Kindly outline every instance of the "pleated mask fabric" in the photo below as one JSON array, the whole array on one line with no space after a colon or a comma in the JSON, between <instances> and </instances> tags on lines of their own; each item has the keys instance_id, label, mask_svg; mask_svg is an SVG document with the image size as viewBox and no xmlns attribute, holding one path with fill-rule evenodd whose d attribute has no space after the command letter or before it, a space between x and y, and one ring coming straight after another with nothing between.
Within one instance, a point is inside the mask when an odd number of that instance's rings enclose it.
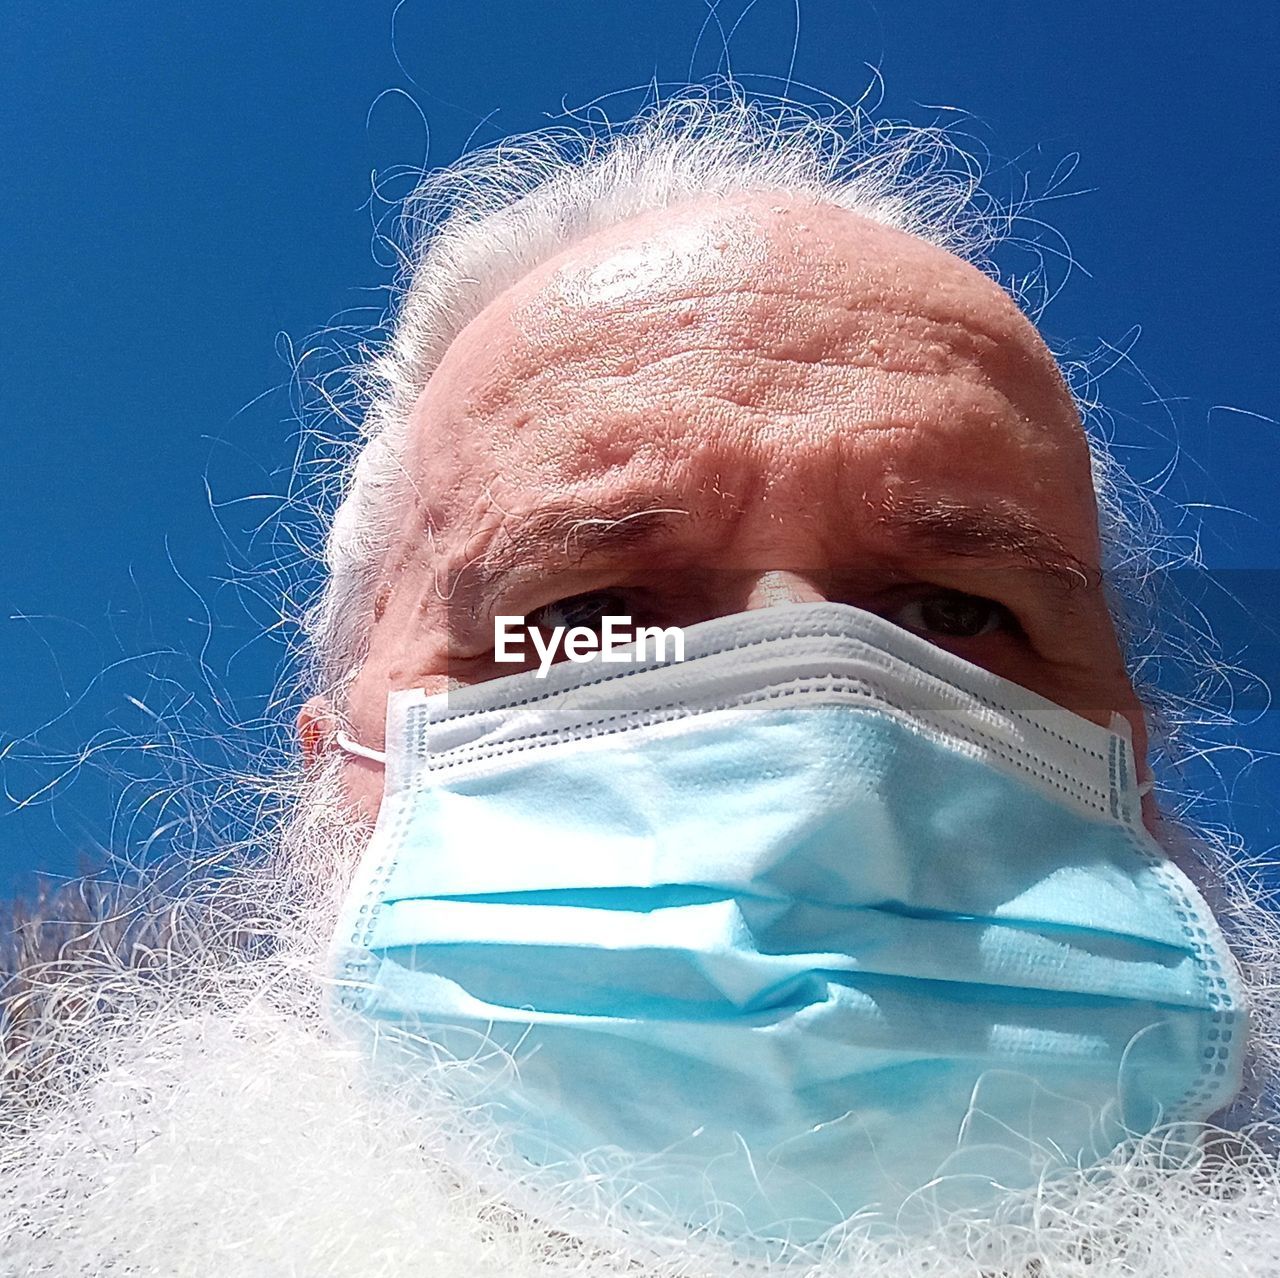
<instances>
[{"instance_id":1,"label":"pleated mask fabric","mask_svg":"<svg viewBox=\"0 0 1280 1278\"><path fill-rule=\"evenodd\" d=\"M1210 907L1144 828L1127 723L1100 727L857 608L820 604L765 609L688 628L683 663L563 665L433 697L407 690L389 696L385 794L375 831L346 901L333 946L334 1012L360 1035L392 1036L433 1058L458 1058L458 1089L510 1132L511 1156L532 1168L631 1168L640 1186L628 1209L741 1238L808 1245L852 1218L904 1222L913 1208L981 1210L997 1195L1064 1167L1099 1161L1129 1137L1209 1117L1239 1090L1247 1014L1236 967Z\"/></svg>"}]
</instances>

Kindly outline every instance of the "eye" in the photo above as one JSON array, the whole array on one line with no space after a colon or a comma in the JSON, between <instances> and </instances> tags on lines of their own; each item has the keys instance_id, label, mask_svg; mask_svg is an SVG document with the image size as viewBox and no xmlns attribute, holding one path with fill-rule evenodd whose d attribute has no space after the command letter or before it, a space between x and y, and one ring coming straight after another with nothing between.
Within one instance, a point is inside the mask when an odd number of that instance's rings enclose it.
<instances>
[{"instance_id":1,"label":"eye","mask_svg":"<svg viewBox=\"0 0 1280 1278\"><path fill-rule=\"evenodd\" d=\"M526 616L525 621L529 627L552 631L557 626L569 627L584 626L590 629L599 629L605 616L630 616L628 602L620 592L608 590L598 590L568 597L536 609Z\"/></svg>"},{"instance_id":2,"label":"eye","mask_svg":"<svg viewBox=\"0 0 1280 1278\"><path fill-rule=\"evenodd\" d=\"M956 591L944 590L925 595L904 605L889 618L897 624L929 638L970 639L1001 631L1017 630L1017 623L1008 609L992 600Z\"/></svg>"}]
</instances>

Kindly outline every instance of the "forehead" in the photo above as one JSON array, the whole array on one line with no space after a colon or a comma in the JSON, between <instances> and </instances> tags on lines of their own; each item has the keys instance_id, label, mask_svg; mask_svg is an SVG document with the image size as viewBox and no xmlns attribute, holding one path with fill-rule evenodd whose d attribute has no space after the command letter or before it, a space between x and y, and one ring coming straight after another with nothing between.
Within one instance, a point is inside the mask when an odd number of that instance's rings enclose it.
<instances>
[{"instance_id":1,"label":"forehead","mask_svg":"<svg viewBox=\"0 0 1280 1278\"><path fill-rule=\"evenodd\" d=\"M795 524L832 517L855 524L897 498L943 507L996 503L1013 507L1083 559L1095 558L1096 525L1087 449L1069 393L1035 330L996 284L940 249L833 207L757 195L703 202L638 218L580 242L514 285L466 327L448 350L415 408L406 460L415 493L408 519L448 540L492 523L550 508L614 514L656 505L730 512L758 509Z\"/></svg>"}]
</instances>

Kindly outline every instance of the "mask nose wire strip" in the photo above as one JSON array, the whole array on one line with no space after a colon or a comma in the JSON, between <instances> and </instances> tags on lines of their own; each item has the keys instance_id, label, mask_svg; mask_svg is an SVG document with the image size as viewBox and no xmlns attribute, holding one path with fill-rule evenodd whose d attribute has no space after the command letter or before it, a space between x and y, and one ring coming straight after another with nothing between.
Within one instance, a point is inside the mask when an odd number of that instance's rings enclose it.
<instances>
[{"instance_id":1,"label":"mask nose wire strip","mask_svg":"<svg viewBox=\"0 0 1280 1278\"><path fill-rule=\"evenodd\" d=\"M365 746L353 740L343 730L339 729L335 732L334 740L341 749L352 755L385 765L387 758L387 754Z\"/></svg>"}]
</instances>

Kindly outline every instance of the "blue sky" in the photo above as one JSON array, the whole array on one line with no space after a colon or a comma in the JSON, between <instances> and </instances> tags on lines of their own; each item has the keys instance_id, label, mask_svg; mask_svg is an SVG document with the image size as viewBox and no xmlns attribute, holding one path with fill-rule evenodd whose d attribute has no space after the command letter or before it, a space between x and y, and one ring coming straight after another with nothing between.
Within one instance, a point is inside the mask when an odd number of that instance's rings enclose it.
<instances>
[{"instance_id":1,"label":"blue sky","mask_svg":"<svg viewBox=\"0 0 1280 1278\"><path fill-rule=\"evenodd\" d=\"M621 89L607 109L619 116L640 103L639 87L716 73L730 27L732 69L751 86L777 90L791 66L797 13L791 0L722 0L712 19L703 0L404 3L377 1L203 6L9 0L0 106L0 332L0 428L6 461L0 541L0 729L6 797L0 804L0 893L29 886L34 868L65 875L82 862L136 850L162 808L153 759L137 742L185 740L198 757L223 720L263 725L239 739L250 754L293 709L271 697L285 652L268 566L285 552L256 526L285 489L297 442L286 357L339 314L375 315L389 274L372 244L370 176L455 155ZM1124 460L1141 475L1164 474L1168 499L1193 505L1184 533L1198 535L1216 581L1194 588L1230 650L1274 683L1280 672L1280 543L1277 537L1276 170L1280 20L1273 5L1062 3L801 0L794 79L850 101L870 90L886 117L952 121L991 156L988 187L1002 199L1029 188L1078 263L1043 320L1056 348L1093 356ZM1226 753L1218 814L1236 821L1258 854L1280 841L1273 803L1277 764ZM1259 753L1280 745L1259 694L1248 692L1240 740Z\"/></svg>"}]
</instances>

